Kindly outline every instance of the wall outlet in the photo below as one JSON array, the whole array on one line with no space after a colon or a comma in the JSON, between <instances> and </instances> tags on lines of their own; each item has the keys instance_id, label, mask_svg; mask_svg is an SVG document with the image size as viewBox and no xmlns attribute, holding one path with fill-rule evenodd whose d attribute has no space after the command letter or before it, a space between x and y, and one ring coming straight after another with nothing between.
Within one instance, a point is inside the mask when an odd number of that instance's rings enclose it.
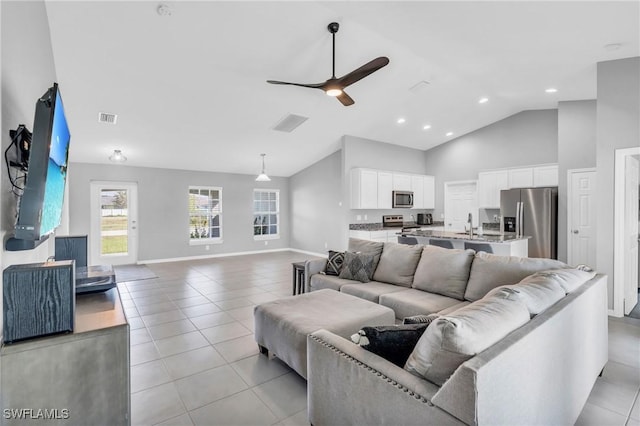
<instances>
[{"instance_id":1,"label":"wall outlet","mask_svg":"<svg viewBox=\"0 0 640 426\"><path fill-rule=\"evenodd\" d=\"M444 219L444 213L441 213L440 216L441 219Z\"/></svg>"},{"instance_id":2,"label":"wall outlet","mask_svg":"<svg viewBox=\"0 0 640 426\"><path fill-rule=\"evenodd\" d=\"M357 221L361 221L362 220L362 216L360 215L356 215L356 219Z\"/></svg>"},{"instance_id":3,"label":"wall outlet","mask_svg":"<svg viewBox=\"0 0 640 426\"><path fill-rule=\"evenodd\" d=\"M267 246L268 245L268 241L264 241L264 245Z\"/></svg>"},{"instance_id":4,"label":"wall outlet","mask_svg":"<svg viewBox=\"0 0 640 426\"><path fill-rule=\"evenodd\" d=\"M205 249L206 251L210 250L210 246L209 245L205 245Z\"/></svg>"},{"instance_id":5,"label":"wall outlet","mask_svg":"<svg viewBox=\"0 0 640 426\"><path fill-rule=\"evenodd\" d=\"M499 219L497 214L494 214L493 216L493 220L495 223L499 222Z\"/></svg>"},{"instance_id":6,"label":"wall outlet","mask_svg":"<svg viewBox=\"0 0 640 426\"><path fill-rule=\"evenodd\" d=\"M324 248L327 249L328 248L328 244L326 241L324 244Z\"/></svg>"},{"instance_id":7,"label":"wall outlet","mask_svg":"<svg viewBox=\"0 0 640 426\"><path fill-rule=\"evenodd\" d=\"M368 218L366 214L365 213L364 218L365 221L369 219Z\"/></svg>"}]
</instances>

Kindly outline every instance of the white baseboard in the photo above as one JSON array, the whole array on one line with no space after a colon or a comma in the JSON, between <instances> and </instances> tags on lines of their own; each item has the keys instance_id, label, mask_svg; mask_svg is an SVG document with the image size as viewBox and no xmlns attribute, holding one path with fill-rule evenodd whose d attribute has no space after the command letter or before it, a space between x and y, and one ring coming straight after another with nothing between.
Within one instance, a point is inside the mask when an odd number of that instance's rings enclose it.
<instances>
[{"instance_id":1,"label":"white baseboard","mask_svg":"<svg viewBox=\"0 0 640 426\"><path fill-rule=\"evenodd\" d=\"M322 254L291 248L282 248L278 249L262 250L251 251L235 252L215 254L206 255L190 256L174 258L155 259L143 260L138 261L137 264L147 264L166 263L183 261L196 260L225 257L238 256L257 254L290 251L302 253L320 257L326 257L326 254Z\"/></svg>"}]
</instances>

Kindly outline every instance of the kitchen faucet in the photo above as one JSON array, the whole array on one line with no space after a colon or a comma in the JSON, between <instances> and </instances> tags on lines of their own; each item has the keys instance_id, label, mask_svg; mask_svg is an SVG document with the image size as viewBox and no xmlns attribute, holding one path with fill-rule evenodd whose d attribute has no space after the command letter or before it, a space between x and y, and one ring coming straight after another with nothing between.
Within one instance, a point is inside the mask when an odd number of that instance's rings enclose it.
<instances>
[{"instance_id":1,"label":"kitchen faucet","mask_svg":"<svg viewBox=\"0 0 640 426\"><path fill-rule=\"evenodd\" d=\"M469 224L469 237L472 238L473 236L473 230L472 217L472 213L469 213L468 215L468 219L467 223Z\"/></svg>"}]
</instances>

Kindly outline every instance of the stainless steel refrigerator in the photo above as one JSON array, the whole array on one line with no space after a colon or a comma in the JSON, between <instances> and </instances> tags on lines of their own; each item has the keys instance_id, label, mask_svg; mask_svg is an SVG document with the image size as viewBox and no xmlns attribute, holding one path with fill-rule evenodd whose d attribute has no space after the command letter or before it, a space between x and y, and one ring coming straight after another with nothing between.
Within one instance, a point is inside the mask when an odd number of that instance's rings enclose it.
<instances>
[{"instance_id":1,"label":"stainless steel refrigerator","mask_svg":"<svg viewBox=\"0 0 640 426\"><path fill-rule=\"evenodd\" d=\"M528 251L530 257L557 259L557 187L546 187L542 188L521 188L500 191L500 201L503 231L507 233L514 233L519 236L529 236Z\"/></svg>"}]
</instances>

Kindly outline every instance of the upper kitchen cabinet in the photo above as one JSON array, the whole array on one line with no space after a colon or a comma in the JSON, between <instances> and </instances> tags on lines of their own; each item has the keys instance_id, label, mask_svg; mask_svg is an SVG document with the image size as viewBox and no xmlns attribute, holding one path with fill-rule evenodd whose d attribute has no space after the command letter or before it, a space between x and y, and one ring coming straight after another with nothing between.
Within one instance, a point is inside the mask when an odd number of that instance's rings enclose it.
<instances>
[{"instance_id":1,"label":"upper kitchen cabinet","mask_svg":"<svg viewBox=\"0 0 640 426\"><path fill-rule=\"evenodd\" d=\"M534 178L533 167L528 167L526 168L508 169L508 188L525 188L534 186Z\"/></svg>"},{"instance_id":2,"label":"upper kitchen cabinet","mask_svg":"<svg viewBox=\"0 0 640 426\"><path fill-rule=\"evenodd\" d=\"M374 209L378 208L378 171L367 169L356 168L351 170L351 209ZM389 199L392 198L390 194Z\"/></svg>"},{"instance_id":3,"label":"upper kitchen cabinet","mask_svg":"<svg viewBox=\"0 0 640 426\"><path fill-rule=\"evenodd\" d=\"M546 166L540 166L534 167L534 176L533 178L535 187L558 186L559 176L558 165L548 165Z\"/></svg>"},{"instance_id":4,"label":"upper kitchen cabinet","mask_svg":"<svg viewBox=\"0 0 640 426\"><path fill-rule=\"evenodd\" d=\"M412 191L412 176L408 174L397 173L393 173L393 191Z\"/></svg>"},{"instance_id":5,"label":"upper kitchen cabinet","mask_svg":"<svg viewBox=\"0 0 640 426\"><path fill-rule=\"evenodd\" d=\"M382 171L378 171L377 194L377 208L382 209L391 209L392 207L393 176L391 172Z\"/></svg>"},{"instance_id":6,"label":"upper kitchen cabinet","mask_svg":"<svg viewBox=\"0 0 640 426\"><path fill-rule=\"evenodd\" d=\"M495 171L481 172L478 175L478 208L500 208L500 191L509 188L509 174L507 170L499 170Z\"/></svg>"},{"instance_id":7,"label":"upper kitchen cabinet","mask_svg":"<svg viewBox=\"0 0 640 426\"><path fill-rule=\"evenodd\" d=\"M434 176L426 175L423 176L424 180L424 204L423 208L428 209L435 209L435 180Z\"/></svg>"},{"instance_id":8,"label":"upper kitchen cabinet","mask_svg":"<svg viewBox=\"0 0 640 426\"><path fill-rule=\"evenodd\" d=\"M424 176L420 175L411 175L411 190L413 193L413 208L420 209L424 209L424 186L425 188L424 180Z\"/></svg>"}]
</instances>

